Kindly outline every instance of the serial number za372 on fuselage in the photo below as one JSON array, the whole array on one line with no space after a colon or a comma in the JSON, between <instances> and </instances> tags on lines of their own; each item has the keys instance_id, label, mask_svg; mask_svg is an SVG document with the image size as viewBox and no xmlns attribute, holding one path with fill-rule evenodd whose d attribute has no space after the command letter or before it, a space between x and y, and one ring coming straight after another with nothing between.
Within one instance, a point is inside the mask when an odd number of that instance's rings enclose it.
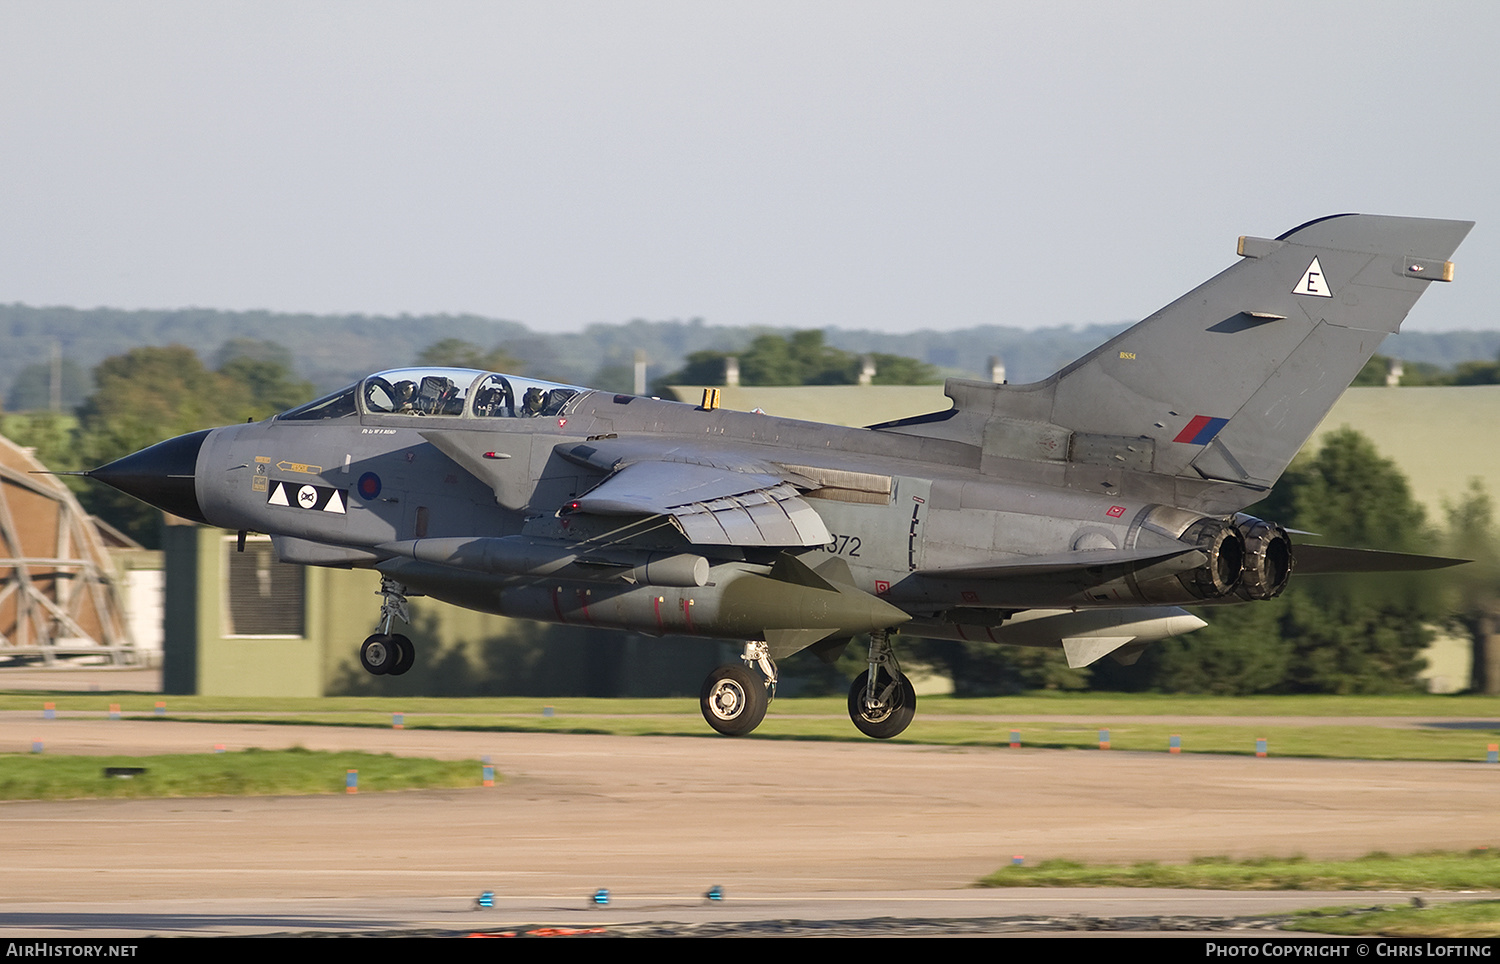
<instances>
[{"instance_id":1,"label":"serial number za372 on fuselage","mask_svg":"<svg viewBox=\"0 0 1500 964\"><path fill-rule=\"evenodd\" d=\"M1233 266L1043 382L1017 386L949 379L951 409L858 429L589 390L496 373L441 368L390 371L268 420L181 436L87 473L177 515L233 530L269 533L283 561L377 570L382 576L382 631L364 641L360 659L371 674L404 673L415 658L411 641L390 631L412 593L510 617L747 641L742 662L710 673L700 695L705 720L723 734L746 734L760 723L776 685L776 660L807 648L833 660L856 634L869 634L868 668L850 687L849 714L861 732L884 739L902 732L914 715L916 696L894 657L893 633L1062 648L1074 667L1108 656L1131 663L1147 643L1204 625L1179 605L1271 599L1298 573L1428 567L1449 561L1291 543L1283 527L1240 512L1263 497L1344 389L1432 281L1452 280L1450 257L1472 223L1341 214L1307 223L1275 239L1243 237Z\"/></svg>"}]
</instances>

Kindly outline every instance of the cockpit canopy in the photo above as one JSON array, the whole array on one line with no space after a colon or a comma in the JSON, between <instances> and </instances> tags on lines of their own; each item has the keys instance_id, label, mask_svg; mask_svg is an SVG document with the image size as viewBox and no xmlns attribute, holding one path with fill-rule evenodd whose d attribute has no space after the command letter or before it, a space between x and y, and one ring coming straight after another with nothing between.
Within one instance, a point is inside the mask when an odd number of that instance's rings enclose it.
<instances>
[{"instance_id":1,"label":"cockpit canopy","mask_svg":"<svg viewBox=\"0 0 1500 964\"><path fill-rule=\"evenodd\" d=\"M276 416L283 420L313 420L376 415L494 418L544 417L561 414L570 400L589 389L518 376L454 368L412 368L380 372L342 390Z\"/></svg>"}]
</instances>

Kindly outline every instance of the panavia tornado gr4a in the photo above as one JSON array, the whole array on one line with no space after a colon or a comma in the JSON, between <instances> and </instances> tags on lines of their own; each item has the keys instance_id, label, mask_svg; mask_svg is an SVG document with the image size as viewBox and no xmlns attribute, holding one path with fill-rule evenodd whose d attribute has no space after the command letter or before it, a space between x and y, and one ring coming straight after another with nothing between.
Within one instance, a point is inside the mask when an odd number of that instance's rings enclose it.
<instances>
[{"instance_id":1,"label":"panavia tornado gr4a","mask_svg":"<svg viewBox=\"0 0 1500 964\"><path fill-rule=\"evenodd\" d=\"M1284 527L1240 512L1263 497L1345 388L1432 282L1452 280L1451 256L1472 222L1339 214L1307 223L1273 239L1241 237L1237 263L1044 381L1019 386L949 379L950 409L859 429L578 388L500 373L438 368L389 371L267 420L179 436L85 474L179 516L240 532L268 533L285 562L374 569L382 575L383 630L364 641L359 656L370 674L402 674L414 663L414 644L391 628L420 593L473 609L536 620L746 641L742 664L717 668L702 685L701 707L708 724L723 734L747 734L759 724L776 689L777 660L807 648L831 660L858 634L869 634L868 667L849 691L850 718L869 737L891 738L911 722L917 699L893 652L895 633L1061 648L1075 667L1109 655L1128 664L1150 642L1204 625L1179 605L1264 600L1281 594L1293 573L1419 568L1453 561L1293 544Z\"/></svg>"}]
</instances>

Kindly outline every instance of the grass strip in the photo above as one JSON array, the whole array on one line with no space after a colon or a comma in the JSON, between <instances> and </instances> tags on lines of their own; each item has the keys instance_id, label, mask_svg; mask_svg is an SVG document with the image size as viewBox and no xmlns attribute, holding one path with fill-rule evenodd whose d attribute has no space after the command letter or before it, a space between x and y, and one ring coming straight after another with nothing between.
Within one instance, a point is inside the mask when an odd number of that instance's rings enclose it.
<instances>
[{"instance_id":1,"label":"grass strip","mask_svg":"<svg viewBox=\"0 0 1500 964\"><path fill-rule=\"evenodd\" d=\"M0 800L36 800L317 794L346 792L346 771L357 770L359 793L408 789L476 787L482 785L482 767L478 761L449 761L357 752L326 752L301 749L267 750L249 749L237 752L143 756L88 756L0 753ZM112 768L141 768L145 772L126 778L105 776L105 769Z\"/></svg>"},{"instance_id":2,"label":"grass strip","mask_svg":"<svg viewBox=\"0 0 1500 964\"><path fill-rule=\"evenodd\" d=\"M1013 726L992 721L919 716L911 727L891 743L986 747L1007 747L1012 729L1020 732L1022 749L1073 749L1099 752L1099 729L1109 729L1111 752L1168 752L1170 736L1180 736L1182 753L1256 756L1258 739L1266 738L1268 755L1281 757L1483 763L1490 743L1500 742L1500 728L1402 729L1365 726L1164 724L1123 724L1107 721L1098 725L1031 721ZM405 729L559 733L628 736L683 736L722 739L709 730L698 713L616 715L559 713L553 714L402 714ZM206 720L203 716L130 717L141 720L159 719L186 722L343 726L382 728L392 726L392 714L350 710L338 713L216 714ZM782 714L774 710L749 739L869 742L842 716L799 716Z\"/></svg>"},{"instance_id":3,"label":"grass strip","mask_svg":"<svg viewBox=\"0 0 1500 964\"><path fill-rule=\"evenodd\" d=\"M1022 749L1099 749L1099 730L1108 730L1111 750L1166 753L1172 736L1180 736L1181 752L1252 756L1263 737L1270 757L1483 763L1490 744L1500 744L1500 698L1461 696L1211 698L1063 694L1005 699L923 698L915 724L894 742L954 746L1008 746L1012 729L1019 732ZM52 703L60 716L102 716L115 703L128 718L315 725L390 727L393 712L402 712L406 728L717 738L701 720L696 699L484 698L424 698L376 697L285 698L30 693L0 695L0 707L41 715L42 703ZM776 699L766 720L751 738L867 742L849 723L843 698ZM1374 725L1362 718L1339 724L1346 717L1412 720L1412 726ZM165 715L156 715L157 701L164 703Z\"/></svg>"},{"instance_id":4,"label":"grass strip","mask_svg":"<svg viewBox=\"0 0 1500 964\"><path fill-rule=\"evenodd\" d=\"M1343 936L1376 936L1398 938L1440 938L1467 939L1500 937L1500 901L1466 901L1423 906L1360 908L1330 908L1305 911L1281 926L1285 930Z\"/></svg>"},{"instance_id":5,"label":"grass strip","mask_svg":"<svg viewBox=\"0 0 1500 964\"><path fill-rule=\"evenodd\" d=\"M1485 847L1464 852L1430 851L1400 857L1377 851L1355 860L1309 860L1303 857L1235 859L1224 857L1199 857L1183 865L1146 861L1128 865L1090 865L1066 859L1045 860L1033 867L1008 865L978 882L982 887L1137 887L1227 890L1374 890L1447 891L1500 890L1500 853Z\"/></svg>"}]
</instances>

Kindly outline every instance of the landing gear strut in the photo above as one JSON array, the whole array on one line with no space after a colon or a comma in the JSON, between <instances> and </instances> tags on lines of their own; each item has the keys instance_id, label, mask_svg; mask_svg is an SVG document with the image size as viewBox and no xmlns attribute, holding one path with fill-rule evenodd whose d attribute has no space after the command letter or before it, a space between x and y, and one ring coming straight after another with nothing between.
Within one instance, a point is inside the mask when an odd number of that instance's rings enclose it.
<instances>
[{"instance_id":1,"label":"landing gear strut","mask_svg":"<svg viewBox=\"0 0 1500 964\"><path fill-rule=\"evenodd\" d=\"M761 723L775 691L777 676L775 664L770 658L767 643L759 641L749 641L742 658L746 664L759 666L760 676L745 667L729 665L719 667L708 675L700 691L700 705L705 720L719 733L734 736L750 733Z\"/></svg>"},{"instance_id":2,"label":"landing gear strut","mask_svg":"<svg viewBox=\"0 0 1500 964\"><path fill-rule=\"evenodd\" d=\"M875 739L890 739L900 734L909 726L915 715L916 695L910 680L901 673L886 631L871 632L867 671L858 676L851 686L848 703L851 720L862 733Z\"/></svg>"},{"instance_id":3,"label":"landing gear strut","mask_svg":"<svg viewBox=\"0 0 1500 964\"><path fill-rule=\"evenodd\" d=\"M388 576L383 575L379 593L382 597L381 615L382 632L368 636L360 648L360 660L364 669L372 675L403 675L415 664L415 646L406 635L390 634L394 619L399 617L403 622L410 623L410 618L405 586Z\"/></svg>"}]
</instances>

